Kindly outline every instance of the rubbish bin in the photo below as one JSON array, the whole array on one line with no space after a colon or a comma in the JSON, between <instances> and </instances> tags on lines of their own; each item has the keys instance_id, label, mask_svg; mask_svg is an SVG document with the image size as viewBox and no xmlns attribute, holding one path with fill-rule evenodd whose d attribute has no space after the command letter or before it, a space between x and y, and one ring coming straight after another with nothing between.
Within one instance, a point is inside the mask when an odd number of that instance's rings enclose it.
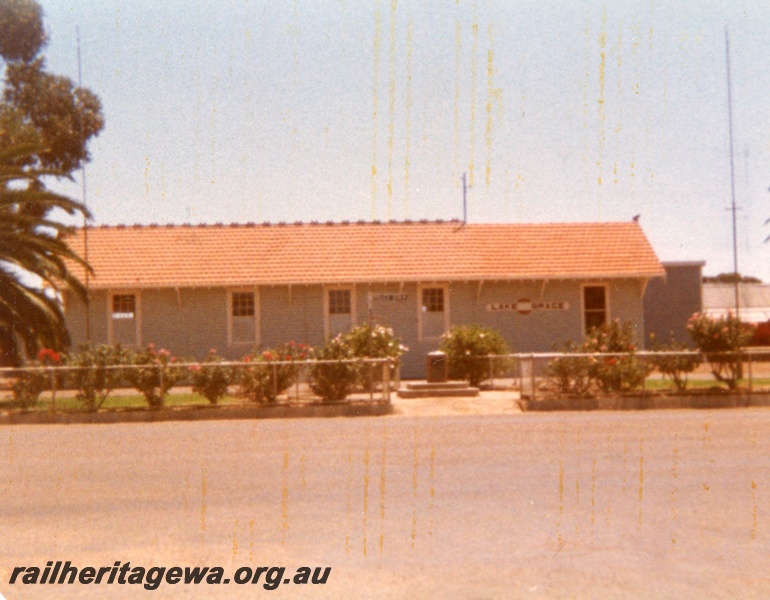
<instances>
[{"instance_id":1,"label":"rubbish bin","mask_svg":"<svg viewBox=\"0 0 770 600\"><path fill-rule=\"evenodd\" d=\"M426 381L429 383L443 383L447 381L447 362L446 353L439 351L434 351L427 354L426 359Z\"/></svg>"}]
</instances>

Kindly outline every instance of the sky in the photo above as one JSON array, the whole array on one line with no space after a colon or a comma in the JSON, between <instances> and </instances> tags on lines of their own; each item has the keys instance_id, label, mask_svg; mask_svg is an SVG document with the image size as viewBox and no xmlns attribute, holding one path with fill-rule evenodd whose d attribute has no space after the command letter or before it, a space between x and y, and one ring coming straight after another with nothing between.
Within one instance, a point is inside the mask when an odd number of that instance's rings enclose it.
<instances>
[{"instance_id":1,"label":"sky","mask_svg":"<svg viewBox=\"0 0 770 600\"><path fill-rule=\"evenodd\" d=\"M770 282L770 181L770 3L765 1L557 0L286 1L210 0L41 0L50 41L45 51L48 70L78 80L78 34L82 83L100 97L107 126L89 146L92 158L86 169L86 201L97 224L463 219L463 174L467 183L467 218L470 223L521 222L628 221L636 215L661 261L704 260L707 275L733 271L732 203L735 192L738 270ZM729 34L734 169L731 165L726 41ZM60 190L82 199L80 173Z\"/></svg>"}]
</instances>

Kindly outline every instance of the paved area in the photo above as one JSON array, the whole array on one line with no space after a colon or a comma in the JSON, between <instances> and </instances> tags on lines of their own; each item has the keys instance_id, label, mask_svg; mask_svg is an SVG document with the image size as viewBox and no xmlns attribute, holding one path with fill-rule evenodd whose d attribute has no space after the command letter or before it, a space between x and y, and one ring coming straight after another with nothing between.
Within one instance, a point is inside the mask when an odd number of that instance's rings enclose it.
<instances>
[{"instance_id":1,"label":"paved area","mask_svg":"<svg viewBox=\"0 0 770 600\"><path fill-rule=\"evenodd\" d=\"M770 409L648 411L641 413L516 413L503 395L486 403L436 403L403 401L389 417L98 425L0 427L0 592L9 600L25 598L134 598L146 593L159 598L252 598L257 596L327 598L762 598L770 596L767 558L770 554ZM259 586L164 585L156 592L140 592L135 586L8 586L13 565L44 565L47 560L70 560L82 566L110 566L117 560L138 565L220 565L230 574L241 566L332 566L332 572L325 586L282 586L270 593Z\"/></svg>"}]
</instances>

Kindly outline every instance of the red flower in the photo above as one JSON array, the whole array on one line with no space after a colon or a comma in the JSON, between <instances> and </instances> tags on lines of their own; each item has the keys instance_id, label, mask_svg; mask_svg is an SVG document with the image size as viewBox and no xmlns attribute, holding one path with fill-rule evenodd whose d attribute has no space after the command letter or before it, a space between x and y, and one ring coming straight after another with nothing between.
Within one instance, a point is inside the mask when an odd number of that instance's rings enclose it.
<instances>
[{"instance_id":1,"label":"red flower","mask_svg":"<svg viewBox=\"0 0 770 600\"><path fill-rule=\"evenodd\" d=\"M47 360L53 363L59 363L61 358L60 353L48 348L44 348L39 351L38 356L38 360L42 362L46 362Z\"/></svg>"}]
</instances>

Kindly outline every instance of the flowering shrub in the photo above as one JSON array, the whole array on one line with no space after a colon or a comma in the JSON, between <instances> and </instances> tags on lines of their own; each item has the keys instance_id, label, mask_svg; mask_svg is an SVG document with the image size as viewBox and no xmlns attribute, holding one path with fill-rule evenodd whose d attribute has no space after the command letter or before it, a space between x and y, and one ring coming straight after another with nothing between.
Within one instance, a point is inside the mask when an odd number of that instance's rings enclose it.
<instances>
[{"instance_id":1,"label":"flowering shrub","mask_svg":"<svg viewBox=\"0 0 770 600\"><path fill-rule=\"evenodd\" d=\"M710 364L712 373L716 380L726 384L730 390L736 389L739 376L741 363L737 355L730 356L729 353L735 353L747 345L754 333L754 326L744 322L730 313L726 317L712 318L704 314L696 313L688 321L687 328L691 337Z\"/></svg>"},{"instance_id":2,"label":"flowering shrub","mask_svg":"<svg viewBox=\"0 0 770 600\"><path fill-rule=\"evenodd\" d=\"M223 397L227 394L229 385L234 381L234 374L232 368L219 364L223 360L217 353L215 349L211 349L206 358L203 365L195 365L188 368L192 374L192 391L205 397L211 404L215 404Z\"/></svg>"},{"instance_id":3,"label":"flowering shrub","mask_svg":"<svg viewBox=\"0 0 770 600\"><path fill-rule=\"evenodd\" d=\"M107 345L101 345L93 347L89 344L82 344L77 353L69 357L67 364L73 366L82 368L68 372L67 377L68 383L77 390L76 398L85 404L86 410L93 411L98 410L112 391L121 384L123 377L120 369L110 368L119 365L128 363L130 359L130 353L118 344L113 346Z\"/></svg>"},{"instance_id":4,"label":"flowering shrub","mask_svg":"<svg viewBox=\"0 0 770 600\"><path fill-rule=\"evenodd\" d=\"M401 355L408 351L407 347L401 344L399 339L393 335L393 329L380 325L363 324L353 329L343 337L355 358L390 358L399 359ZM370 389L373 384L381 379L382 369L378 366L371 368L367 366L359 369L359 379L358 383L366 389ZM391 368L391 377L395 368L394 364Z\"/></svg>"},{"instance_id":5,"label":"flowering shrub","mask_svg":"<svg viewBox=\"0 0 770 600\"><path fill-rule=\"evenodd\" d=\"M616 319L593 329L580 346L570 342L566 344L564 351L568 353L600 354L605 353L615 355L603 357L567 357L555 359L549 364L547 372L561 392L581 396L588 395L594 387L606 392L626 392L640 387L651 370L650 366L636 356L635 334L633 324Z\"/></svg>"},{"instance_id":6,"label":"flowering shrub","mask_svg":"<svg viewBox=\"0 0 770 600\"><path fill-rule=\"evenodd\" d=\"M593 357L563 357L552 360L546 368L546 374L555 384L558 391L566 395L583 397L589 395L592 385L592 369L597 360ZM565 353L575 353L583 351L574 342L568 341L561 351ZM559 350L555 346L553 350Z\"/></svg>"},{"instance_id":7,"label":"flowering shrub","mask_svg":"<svg viewBox=\"0 0 770 600\"><path fill-rule=\"evenodd\" d=\"M42 392L47 388L52 388L54 383L54 374L46 371L44 367L59 365L62 357L57 351L47 348L43 348L38 352L37 359L26 364L30 370L18 371L18 375L12 387L15 402L25 408L34 406Z\"/></svg>"},{"instance_id":8,"label":"flowering shrub","mask_svg":"<svg viewBox=\"0 0 770 600\"><path fill-rule=\"evenodd\" d=\"M40 395L49 385L49 378L41 362L36 360L26 364L26 366L35 370L28 370L13 372L16 378L12 386L12 389L15 403L20 406L26 408L34 406Z\"/></svg>"},{"instance_id":9,"label":"flowering shrub","mask_svg":"<svg viewBox=\"0 0 770 600\"><path fill-rule=\"evenodd\" d=\"M47 366L54 366L59 365L61 361L61 357L60 353L52 349L46 348L42 348L38 353L37 359L42 365Z\"/></svg>"},{"instance_id":10,"label":"flowering shrub","mask_svg":"<svg viewBox=\"0 0 770 600\"><path fill-rule=\"evenodd\" d=\"M620 392L629 391L641 387L651 371L651 367L635 355L636 349L634 326L629 322L621 322L618 318L592 330L582 346L582 352L589 353L614 353L620 355L598 359L592 367L591 376L604 392Z\"/></svg>"},{"instance_id":11,"label":"flowering shrub","mask_svg":"<svg viewBox=\"0 0 770 600\"><path fill-rule=\"evenodd\" d=\"M359 379L360 365L353 363L339 362L335 363L322 363L312 365L309 376L311 390L325 401L337 401L345 399L351 392L354 386ZM338 335L326 341L324 346L313 351L313 358L320 361L337 361L355 359L356 357L346 336Z\"/></svg>"},{"instance_id":12,"label":"flowering shrub","mask_svg":"<svg viewBox=\"0 0 770 600\"><path fill-rule=\"evenodd\" d=\"M448 364L448 375L450 379L467 380L471 386L479 386L485 379L503 374L510 369L511 365L507 361L497 360L490 364L490 360L481 360L491 355L504 355L509 353L508 345L500 333L494 329L477 325L455 326L442 335L439 347L447 356Z\"/></svg>"},{"instance_id":13,"label":"flowering shrub","mask_svg":"<svg viewBox=\"0 0 770 600\"><path fill-rule=\"evenodd\" d=\"M666 377L672 380L678 390L683 391L687 388L688 378L688 374L692 372L704 361L700 354L689 354L687 355L662 355L652 356L649 360L650 365ZM655 334L650 334L651 348L656 351L665 352L685 352L689 350L687 344L677 343L673 341L666 345L660 345L657 341Z\"/></svg>"},{"instance_id":14,"label":"flowering shrub","mask_svg":"<svg viewBox=\"0 0 770 600\"><path fill-rule=\"evenodd\" d=\"M130 363L141 368L133 369L127 369L124 377L127 383L142 393L150 407L162 407L166 394L186 375L182 369L171 367L178 361L167 349L155 350L154 344L149 344L146 348L131 355Z\"/></svg>"},{"instance_id":15,"label":"flowering shrub","mask_svg":"<svg viewBox=\"0 0 770 600\"><path fill-rule=\"evenodd\" d=\"M278 396L283 393L296 382L301 368L301 364L292 364L296 361L302 361L308 358L310 351L310 347L293 341L262 352L245 357L244 361L253 364L241 369L239 375L240 392L255 402L262 403L271 403L276 401Z\"/></svg>"}]
</instances>

